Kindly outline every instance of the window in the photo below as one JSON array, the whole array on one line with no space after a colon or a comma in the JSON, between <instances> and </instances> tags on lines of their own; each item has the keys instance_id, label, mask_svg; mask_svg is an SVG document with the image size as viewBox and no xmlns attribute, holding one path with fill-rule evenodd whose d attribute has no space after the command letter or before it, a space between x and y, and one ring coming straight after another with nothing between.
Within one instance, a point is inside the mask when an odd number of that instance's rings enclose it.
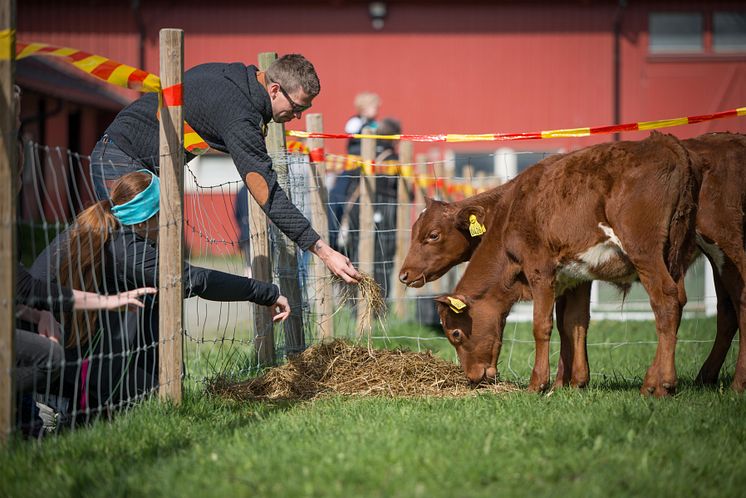
<instances>
[{"instance_id":1,"label":"window","mask_svg":"<svg viewBox=\"0 0 746 498\"><path fill-rule=\"evenodd\" d=\"M703 38L703 14L694 12L652 12L649 17L649 51L654 54L663 53L698 53L704 51Z\"/></svg>"},{"instance_id":2,"label":"window","mask_svg":"<svg viewBox=\"0 0 746 498\"><path fill-rule=\"evenodd\" d=\"M730 12L722 11L713 13L713 50L716 52L742 52L746 51L746 11L736 12Z\"/></svg>"},{"instance_id":3,"label":"window","mask_svg":"<svg viewBox=\"0 0 746 498\"><path fill-rule=\"evenodd\" d=\"M650 12L648 29L649 33L649 53L655 55L672 56L684 56L741 55L746 53L746 10L730 11L718 11L706 10L702 12Z\"/></svg>"}]
</instances>

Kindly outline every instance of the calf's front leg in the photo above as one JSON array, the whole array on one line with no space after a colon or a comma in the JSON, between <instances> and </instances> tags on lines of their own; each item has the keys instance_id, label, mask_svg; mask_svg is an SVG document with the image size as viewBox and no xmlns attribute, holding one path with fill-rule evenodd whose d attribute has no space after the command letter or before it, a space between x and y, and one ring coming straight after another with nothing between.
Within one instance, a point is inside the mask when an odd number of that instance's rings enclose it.
<instances>
[{"instance_id":1,"label":"calf's front leg","mask_svg":"<svg viewBox=\"0 0 746 498\"><path fill-rule=\"evenodd\" d=\"M528 390L532 392L542 392L548 388L550 379L549 370L549 343L553 324L552 319L552 312L554 304L554 294L551 286L541 285L543 286L533 288L534 306L533 315L533 331L536 349L535 354L535 361L529 384Z\"/></svg>"}]
</instances>

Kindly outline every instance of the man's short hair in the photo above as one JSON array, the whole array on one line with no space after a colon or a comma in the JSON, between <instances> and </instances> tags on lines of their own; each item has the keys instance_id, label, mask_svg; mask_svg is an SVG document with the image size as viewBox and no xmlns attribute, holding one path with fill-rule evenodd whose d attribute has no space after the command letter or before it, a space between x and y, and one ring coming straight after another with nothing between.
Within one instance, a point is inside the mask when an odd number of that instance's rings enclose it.
<instances>
[{"instance_id":1,"label":"man's short hair","mask_svg":"<svg viewBox=\"0 0 746 498\"><path fill-rule=\"evenodd\" d=\"M273 82L280 84L286 91L291 93L297 91L300 87L305 94L312 98L316 96L320 93L320 82L314 67L310 61L300 54L286 54L274 61L266 71L266 76Z\"/></svg>"}]
</instances>

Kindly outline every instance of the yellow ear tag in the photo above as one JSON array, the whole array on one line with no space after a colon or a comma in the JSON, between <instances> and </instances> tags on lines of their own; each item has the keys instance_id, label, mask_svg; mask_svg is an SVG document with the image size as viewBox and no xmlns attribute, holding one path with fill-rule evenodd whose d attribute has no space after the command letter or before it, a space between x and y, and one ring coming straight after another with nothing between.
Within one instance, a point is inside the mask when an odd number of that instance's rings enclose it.
<instances>
[{"instance_id":1,"label":"yellow ear tag","mask_svg":"<svg viewBox=\"0 0 746 498\"><path fill-rule=\"evenodd\" d=\"M456 298L450 297L451 296L447 297L447 298L450 304L450 308L456 313L461 313L463 312L467 305L462 301Z\"/></svg>"},{"instance_id":2,"label":"yellow ear tag","mask_svg":"<svg viewBox=\"0 0 746 498\"><path fill-rule=\"evenodd\" d=\"M474 237L480 236L486 233L486 229L483 224L479 223L476 216L472 214L469 218L469 231L471 236Z\"/></svg>"}]
</instances>

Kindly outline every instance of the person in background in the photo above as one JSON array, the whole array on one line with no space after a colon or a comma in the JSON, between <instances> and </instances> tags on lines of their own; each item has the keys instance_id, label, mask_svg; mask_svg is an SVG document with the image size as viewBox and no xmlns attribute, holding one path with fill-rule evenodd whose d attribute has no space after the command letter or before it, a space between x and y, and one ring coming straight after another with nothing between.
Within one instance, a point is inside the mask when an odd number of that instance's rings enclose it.
<instances>
[{"instance_id":1,"label":"person in background","mask_svg":"<svg viewBox=\"0 0 746 498\"><path fill-rule=\"evenodd\" d=\"M387 297L391 286L391 275L394 270L394 256L396 245L396 223L399 158L397 150L398 141L380 139L376 141L376 156L374 161L377 168L375 181L376 185L375 197L373 201L375 233L374 244L374 268L373 277L382 288L384 297ZM357 244L359 229L359 188L355 188L342 215L341 226L355 236L351 239ZM396 118L384 118L380 123L377 129L377 135L396 135L401 134L401 124Z\"/></svg>"},{"instance_id":2,"label":"person in background","mask_svg":"<svg viewBox=\"0 0 746 498\"><path fill-rule=\"evenodd\" d=\"M348 119L345 125L345 133L350 134L360 134L364 128L369 128L375 132L378 126L377 117L380 109L381 103L380 97L376 94L371 92L363 92L356 95L354 102L356 114ZM349 138L347 144L347 155L361 156L361 140L358 138Z\"/></svg>"},{"instance_id":3,"label":"person in background","mask_svg":"<svg viewBox=\"0 0 746 498\"><path fill-rule=\"evenodd\" d=\"M281 124L298 118L309 108L320 91L320 83L313 65L300 54L286 54L273 62L266 71L239 63L209 63L197 65L185 72L183 83L184 119L211 148L230 154L248 190L274 224L303 250L309 250L321 259L331 272L348 283L358 282L361 277L348 258L332 248L313 230L309 221L290 201L280 186L265 144L266 127L271 120ZM98 200L107 200L114 181L125 174L144 168L157 174L159 166L158 94L148 92L119 113L96 145L91 155L91 175ZM194 156L186 152L184 161L189 162Z\"/></svg>"},{"instance_id":4,"label":"person in background","mask_svg":"<svg viewBox=\"0 0 746 498\"><path fill-rule=\"evenodd\" d=\"M154 173L145 169L124 175L113 184L110 200L101 200L80 213L72 227L58 236L36 260L31 271L40 276L59 275L61 285L84 290L95 289L105 293L125 291L144 286L158 287L158 250L157 246L160 181ZM152 302L143 316L130 313L122 314L75 313L66 317L72 331L65 343L68 359L73 360L87 360L85 383L81 385L88 409L115 408L154 389L158 382L158 317L157 302ZM270 307L275 321L284 321L290 313L289 304L276 285L219 271L193 266L185 262L182 279L185 297L197 296L214 301L249 301ZM72 372L71 378L81 378L81 372Z\"/></svg>"},{"instance_id":5,"label":"person in background","mask_svg":"<svg viewBox=\"0 0 746 498\"><path fill-rule=\"evenodd\" d=\"M398 200L397 196L399 169L398 140L381 140L376 141L376 155L375 164L385 169L376 175L376 189L374 205L375 240L374 261L374 279L382 286L384 298L388 296L392 284L391 279L392 274L398 270L394 268L394 258L396 247L397 207ZM376 133L380 135L401 135L401 125L399 119L388 117L382 120Z\"/></svg>"},{"instance_id":6,"label":"person in background","mask_svg":"<svg viewBox=\"0 0 746 498\"><path fill-rule=\"evenodd\" d=\"M248 198L248 190L245 185L241 185L236 195L235 201L234 214L239 230L237 242L244 261L244 276L248 277L252 277L251 256L250 247L251 243L250 238L250 226Z\"/></svg>"},{"instance_id":7,"label":"person in background","mask_svg":"<svg viewBox=\"0 0 746 498\"><path fill-rule=\"evenodd\" d=\"M344 169L336 178L334 184L329 193L328 219L330 238L330 243L333 248L346 254L355 261L357 234L351 226L340 234L340 224L346 209L351 209L348 205L359 184L361 170L360 166L352 168L360 159L361 149L361 140L357 138L349 138L347 145L347 158ZM363 92L356 95L354 102L356 114L349 119L345 126L345 133L352 134L360 134L364 128L368 128L375 132L378 125L377 118L381 104L381 100L377 94L369 92Z\"/></svg>"}]
</instances>

